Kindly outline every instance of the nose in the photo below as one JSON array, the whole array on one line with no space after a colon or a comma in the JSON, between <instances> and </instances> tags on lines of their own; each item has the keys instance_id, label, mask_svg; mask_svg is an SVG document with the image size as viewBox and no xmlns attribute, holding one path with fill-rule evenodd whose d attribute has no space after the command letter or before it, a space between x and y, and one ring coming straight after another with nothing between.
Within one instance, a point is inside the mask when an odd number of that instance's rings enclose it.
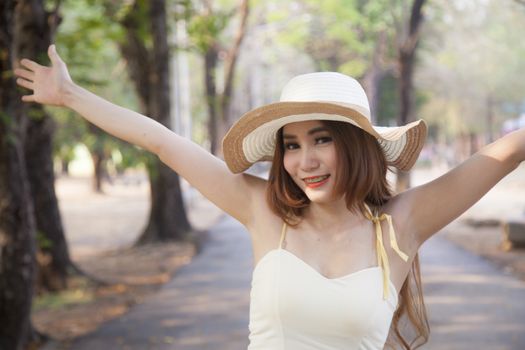
<instances>
[{"instance_id":1,"label":"nose","mask_svg":"<svg viewBox=\"0 0 525 350\"><path fill-rule=\"evenodd\" d=\"M315 155L315 151L307 147L304 147L302 153L301 152L300 166L302 171L308 172L317 169L319 166L319 160L316 154Z\"/></svg>"}]
</instances>

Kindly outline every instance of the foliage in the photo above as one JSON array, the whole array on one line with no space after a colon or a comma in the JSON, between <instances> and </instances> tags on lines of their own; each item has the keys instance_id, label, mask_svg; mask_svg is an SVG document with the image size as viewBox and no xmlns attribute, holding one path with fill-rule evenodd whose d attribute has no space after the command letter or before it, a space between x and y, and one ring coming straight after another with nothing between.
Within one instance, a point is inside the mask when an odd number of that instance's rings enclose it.
<instances>
[{"instance_id":1,"label":"foliage","mask_svg":"<svg viewBox=\"0 0 525 350\"><path fill-rule=\"evenodd\" d=\"M298 47L312 55L317 62L320 69L330 68L357 77L361 77L369 67L373 51L380 33L387 33L388 38L393 38L395 34L391 12L394 7L391 1L326 0L326 1L305 0L301 2L293 1L286 1L279 4L274 4L268 14L267 21L272 24L282 25L284 30L279 35L277 40L281 40L287 44ZM395 53L391 48L389 56L394 57ZM330 60L336 63L331 65Z\"/></svg>"},{"instance_id":2,"label":"foliage","mask_svg":"<svg viewBox=\"0 0 525 350\"><path fill-rule=\"evenodd\" d=\"M216 39L225 28L228 23L229 15L223 12L211 14L206 13L193 15L188 23L187 30L198 52L205 53L208 49L216 40Z\"/></svg>"},{"instance_id":3,"label":"foliage","mask_svg":"<svg viewBox=\"0 0 525 350\"><path fill-rule=\"evenodd\" d=\"M104 2L97 0L66 1L62 7L62 13L63 21L59 27L56 40L57 49L67 64L73 79L79 84L96 93L116 103L133 109L137 108L136 98L125 71L125 63L121 58L117 48L115 42L123 39L123 33L121 28L116 22L109 20L105 13ZM104 133L94 133L90 131L85 120L76 116L72 110L57 108L50 108L58 125L54 141L54 153L57 158L71 161L74 155L73 150L79 142L83 143L90 149L101 143L107 155L114 149L119 149L128 166L135 166L143 161L142 151L135 147L114 138ZM126 10L124 5L121 11Z\"/></svg>"},{"instance_id":4,"label":"foliage","mask_svg":"<svg viewBox=\"0 0 525 350\"><path fill-rule=\"evenodd\" d=\"M525 68L525 44L520 35L525 30L524 7L514 2L501 2L494 0L451 3L444 0L433 0L425 9L425 24L417 63L415 85L422 90L417 96L417 104L422 106L419 116L438 126L442 132L451 136L461 131L483 132L486 128L487 96L491 95L497 125L517 113L522 103L525 80L520 79ZM372 65L373 55L382 36L385 44L378 63L388 73L379 85L379 101L378 122L388 125L397 113L396 45L405 34L410 2L405 0L301 0L251 0L256 24L264 30L269 44L278 49L288 48L310 55L317 70L336 70L360 78L366 74ZM126 63L121 59L115 43L123 38L122 28L117 22L127 15L136 1L115 2L104 0L81 0L63 2L63 20L57 37L58 49L71 67L73 78L81 84L115 102L137 110L137 102L124 68ZM235 0L207 1L168 0L171 24L178 19L186 20L190 43L183 48L202 54L214 42L219 50L230 45L233 25L232 17L239 2ZM53 111L59 124L55 152L60 157L70 157L72 147L79 139L90 146L94 142L82 120L69 111ZM118 147L124 165L142 161L135 147L122 144L104 135L108 154L115 154L113 150ZM193 102L193 116L204 116L205 105L197 98ZM266 65L285 65L276 54L265 54ZM151 45L143 23L139 30L146 45ZM145 2L137 0L139 14L146 11ZM202 72L194 72L191 79L200 79ZM205 133L203 127L199 139L204 143ZM277 75L272 82L276 85L282 79ZM274 69L282 74L283 69Z\"/></svg>"},{"instance_id":5,"label":"foliage","mask_svg":"<svg viewBox=\"0 0 525 350\"><path fill-rule=\"evenodd\" d=\"M213 45L219 42L221 43L219 49L223 46L229 46L228 43L231 39L226 32L230 27L231 20L236 13L236 9L239 1L225 0L209 2L203 0L201 1L178 1L183 11L179 11L179 17L183 17L187 24L186 29L190 38L190 45L187 49L203 54Z\"/></svg>"},{"instance_id":6,"label":"foliage","mask_svg":"<svg viewBox=\"0 0 525 350\"><path fill-rule=\"evenodd\" d=\"M448 2L435 0L430 14L429 26L424 38L426 53L422 56L418 84L430 97L423 111L427 119L438 125L446 135L452 137L460 133L487 133L489 128L497 131L503 121L516 116L523 101L523 91L525 91L525 82L521 77L525 67L525 62L522 58L525 53L525 44L521 34L525 29L525 10L514 3L491 0L482 3L476 2L467 2L452 5ZM488 124L491 119L495 125ZM487 118L492 114L492 119Z\"/></svg>"},{"instance_id":7,"label":"foliage","mask_svg":"<svg viewBox=\"0 0 525 350\"><path fill-rule=\"evenodd\" d=\"M382 79L379 85L379 99L377 116L378 116L376 123L379 125L385 125L394 124L396 115L398 114L399 108L397 80L391 75L387 75L384 79Z\"/></svg>"}]
</instances>

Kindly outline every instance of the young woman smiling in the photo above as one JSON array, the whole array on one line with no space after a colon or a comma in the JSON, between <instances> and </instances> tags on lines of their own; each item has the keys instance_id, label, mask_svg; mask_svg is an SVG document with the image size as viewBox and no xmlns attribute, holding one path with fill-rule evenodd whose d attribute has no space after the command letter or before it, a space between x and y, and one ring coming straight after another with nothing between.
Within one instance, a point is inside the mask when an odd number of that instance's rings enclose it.
<instances>
[{"instance_id":1,"label":"young woman smiling","mask_svg":"<svg viewBox=\"0 0 525 350\"><path fill-rule=\"evenodd\" d=\"M426 135L426 124L421 120L399 127L378 127L371 124L367 97L359 83L353 78L334 72L311 73L295 77L284 87L280 101L248 111L230 130L223 141L225 162L213 156L192 142L179 136L151 119L111 103L78 86L71 80L66 66L51 45L48 52L53 66L47 67L26 59L20 61L23 67L15 70L18 84L32 91L32 95L22 97L23 101L68 107L109 133L151 151L219 207L245 225L250 233L255 263L251 288L249 349L339 349L380 350L386 344L412 350L427 342L429 331L421 287L418 250L426 240L464 212L525 159L525 129L518 130L485 147L462 164L431 182L394 195L385 177L390 166L406 171L413 166L423 146ZM272 160L269 180L264 180L244 173L254 162ZM406 318L415 338L411 341L402 334L400 319Z\"/></svg>"}]
</instances>

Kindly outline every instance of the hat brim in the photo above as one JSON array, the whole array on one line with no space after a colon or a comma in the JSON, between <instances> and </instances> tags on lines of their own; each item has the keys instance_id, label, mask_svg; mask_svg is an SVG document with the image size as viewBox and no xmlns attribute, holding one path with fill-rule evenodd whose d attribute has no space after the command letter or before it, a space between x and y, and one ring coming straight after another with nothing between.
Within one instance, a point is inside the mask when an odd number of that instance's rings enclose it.
<instances>
[{"instance_id":1,"label":"hat brim","mask_svg":"<svg viewBox=\"0 0 525 350\"><path fill-rule=\"evenodd\" d=\"M405 171L410 169L416 161L423 146L427 133L426 124L422 119L399 127L378 127L371 124L368 118L352 106L329 102L278 102L251 110L242 116L229 130L222 142L225 161L229 169L236 174L245 170L258 161L271 161L273 156L276 132L283 126L289 123L308 120L331 120L347 122L362 129L377 138L385 154L388 164Z\"/></svg>"}]
</instances>

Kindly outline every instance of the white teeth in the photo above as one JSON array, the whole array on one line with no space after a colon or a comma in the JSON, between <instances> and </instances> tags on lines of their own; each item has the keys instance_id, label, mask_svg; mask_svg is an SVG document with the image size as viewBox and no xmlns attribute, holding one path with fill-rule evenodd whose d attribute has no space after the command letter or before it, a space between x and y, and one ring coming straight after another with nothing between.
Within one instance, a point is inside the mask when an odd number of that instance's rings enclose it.
<instances>
[{"instance_id":1,"label":"white teeth","mask_svg":"<svg viewBox=\"0 0 525 350\"><path fill-rule=\"evenodd\" d=\"M328 175L324 175L326 176L321 176L313 178L303 180L307 183L316 183L324 180L330 176Z\"/></svg>"}]
</instances>

